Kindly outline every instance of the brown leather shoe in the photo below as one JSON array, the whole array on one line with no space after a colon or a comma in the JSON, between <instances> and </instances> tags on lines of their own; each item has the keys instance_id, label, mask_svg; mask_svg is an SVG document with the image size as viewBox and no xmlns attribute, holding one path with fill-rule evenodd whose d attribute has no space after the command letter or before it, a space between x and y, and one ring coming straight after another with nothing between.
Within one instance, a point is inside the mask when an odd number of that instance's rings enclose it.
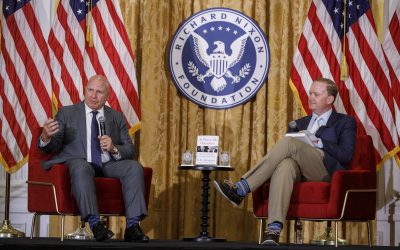
<instances>
[{"instance_id":1,"label":"brown leather shoe","mask_svg":"<svg viewBox=\"0 0 400 250\"><path fill-rule=\"evenodd\" d=\"M279 244L280 231L275 230L267 229L265 233L264 239L262 243L260 244L265 245L274 246L278 246Z\"/></svg>"}]
</instances>

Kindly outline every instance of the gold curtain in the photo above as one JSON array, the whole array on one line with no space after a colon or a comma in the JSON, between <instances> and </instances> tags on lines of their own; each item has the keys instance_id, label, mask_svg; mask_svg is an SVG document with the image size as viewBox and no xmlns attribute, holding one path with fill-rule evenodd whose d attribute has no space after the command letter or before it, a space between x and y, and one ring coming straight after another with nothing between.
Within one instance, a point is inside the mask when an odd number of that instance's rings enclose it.
<instances>
[{"instance_id":1,"label":"gold curtain","mask_svg":"<svg viewBox=\"0 0 400 250\"><path fill-rule=\"evenodd\" d=\"M200 233L201 184L201 173L196 171L180 171L176 168L180 163L181 153L187 149L195 149L197 135L218 135L220 139L220 147L230 152L235 171L211 173L211 178L238 180L242 174L251 168L281 136L286 131L288 122L303 115L301 110L288 85L291 62L307 15L311 0L291 1L271 0L120 0L121 10L135 56L135 63L139 86L142 114L142 126L138 143L141 163L154 169L150 195L149 216L141 223L145 231L152 239L180 239L184 237L196 236ZM245 104L228 110L214 110L200 108L180 95L172 81L168 69L168 50L171 38L181 22L198 11L213 7L225 7L241 11L255 20L266 34L270 47L271 63L267 81L254 98ZM256 241L258 237L258 223L252 212L252 201L250 196L236 209L211 188L209 231L212 236L226 238L231 241ZM339 235L348 240L350 244L367 244L366 226L359 223L340 223ZM304 242L306 243L323 233L327 223L321 222L305 222L304 227ZM117 238L123 237L124 218L111 218L112 230L117 233ZM280 240L293 242L292 221L285 226ZM58 219L53 217L51 226L56 236L59 223ZM68 219L67 233L72 230L77 219Z\"/></svg>"}]
</instances>

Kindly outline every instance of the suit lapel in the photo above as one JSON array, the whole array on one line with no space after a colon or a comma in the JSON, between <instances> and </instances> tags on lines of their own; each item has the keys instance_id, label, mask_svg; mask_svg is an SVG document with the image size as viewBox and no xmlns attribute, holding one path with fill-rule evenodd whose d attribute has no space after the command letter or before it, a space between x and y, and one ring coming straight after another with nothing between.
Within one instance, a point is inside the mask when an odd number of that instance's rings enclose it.
<instances>
[{"instance_id":1,"label":"suit lapel","mask_svg":"<svg viewBox=\"0 0 400 250\"><path fill-rule=\"evenodd\" d=\"M305 128L306 130L308 126L311 121L312 117L312 115L310 115L306 117L305 122Z\"/></svg>"},{"instance_id":2,"label":"suit lapel","mask_svg":"<svg viewBox=\"0 0 400 250\"><path fill-rule=\"evenodd\" d=\"M320 136L322 132L325 128L334 127L334 125L337 121L338 120L338 116L337 112L333 111L332 112L326 124L327 125L322 126L317 130L315 134L316 136Z\"/></svg>"},{"instance_id":3,"label":"suit lapel","mask_svg":"<svg viewBox=\"0 0 400 250\"><path fill-rule=\"evenodd\" d=\"M310 115L299 119L297 122L298 122L298 125L297 126L299 130L306 130L311 120L312 116Z\"/></svg>"},{"instance_id":4,"label":"suit lapel","mask_svg":"<svg viewBox=\"0 0 400 250\"><path fill-rule=\"evenodd\" d=\"M336 123L338 119L338 115L337 112L333 111L332 112L329 118L325 127L332 127L332 125Z\"/></svg>"},{"instance_id":5,"label":"suit lapel","mask_svg":"<svg viewBox=\"0 0 400 250\"><path fill-rule=\"evenodd\" d=\"M107 135L111 136L112 119L111 109L107 106L104 106L105 125L106 133Z\"/></svg>"},{"instance_id":6,"label":"suit lapel","mask_svg":"<svg viewBox=\"0 0 400 250\"><path fill-rule=\"evenodd\" d=\"M80 137L82 145L84 145L84 151L86 156L87 154L87 137L86 122L86 118L85 107L84 102L81 102L78 106L78 118L77 116L78 121L78 125ZM81 122L82 121L84 122Z\"/></svg>"}]
</instances>

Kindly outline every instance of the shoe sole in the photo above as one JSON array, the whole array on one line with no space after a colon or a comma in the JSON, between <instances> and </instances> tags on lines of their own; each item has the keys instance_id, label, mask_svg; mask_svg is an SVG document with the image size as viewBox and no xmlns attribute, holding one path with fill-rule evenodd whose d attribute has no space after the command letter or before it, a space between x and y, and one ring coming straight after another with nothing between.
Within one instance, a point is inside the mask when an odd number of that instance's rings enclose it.
<instances>
[{"instance_id":1,"label":"shoe sole","mask_svg":"<svg viewBox=\"0 0 400 250\"><path fill-rule=\"evenodd\" d=\"M213 184L214 186L220 194L224 197L236 207L240 205L238 204L233 201L227 196L225 194L221 189L219 186L217 181L215 180L214 179Z\"/></svg>"},{"instance_id":2,"label":"shoe sole","mask_svg":"<svg viewBox=\"0 0 400 250\"><path fill-rule=\"evenodd\" d=\"M279 246L279 243L278 243L273 240L265 240L265 241L261 243L261 245L274 246Z\"/></svg>"},{"instance_id":3,"label":"shoe sole","mask_svg":"<svg viewBox=\"0 0 400 250\"><path fill-rule=\"evenodd\" d=\"M150 241L148 240L134 240L130 239L132 240L128 239L124 239L125 242L129 242L140 243L147 243Z\"/></svg>"},{"instance_id":4,"label":"shoe sole","mask_svg":"<svg viewBox=\"0 0 400 250\"><path fill-rule=\"evenodd\" d=\"M114 236L114 233L112 232L108 234L107 233L106 237L103 238L105 239L101 239L97 240L96 238L96 241L101 242L106 241L110 239Z\"/></svg>"}]
</instances>

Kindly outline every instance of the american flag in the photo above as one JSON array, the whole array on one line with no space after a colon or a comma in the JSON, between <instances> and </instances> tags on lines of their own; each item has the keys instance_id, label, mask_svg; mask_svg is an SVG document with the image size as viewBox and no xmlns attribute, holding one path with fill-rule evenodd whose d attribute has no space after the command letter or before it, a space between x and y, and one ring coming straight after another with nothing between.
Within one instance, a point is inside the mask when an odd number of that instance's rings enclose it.
<instances>
[{"instance_id":1,"label":"american flag","mask_svg":"<svg viewBox=\"0 0 400 250\"><path fill-rule=\"evenodd\" d=\"M43 124L46 119L51 116L51 86L52 76L49 67L49 54L47 44L37 18L41 7L37 1L23 0L3 0L1 20L1 40L0 44L1 48L0 61L0 128L1 132L0 145L0 164L4 167L7 172L11 173L17 170L27 162L28 151L32 135L31 131L37 127Z\"/></svg>"},{"instance_id":2,"label":"american flag","mask_svg":"<svg viewBox=\"0 0 400 250\"><path fill-rule=\"evenodd\" d=\"M394 11L389 18L389 25L384 37L382 44L383 49L387 60L390 72L392 92L394 97L394 103L396 118L396 125L399 136L400 134L400 1L394 2L395 6ZM399 157L397 157L398 164L400 167L400 162Z\"/></svg>"},{"instance_id":3,"label":"american flag","mask_svg":"<svg viewBox=\"0 0 400 250\"><path fill-rule=\"evenodd\" d=\"M313 0L293 59L290 84L294 92L299 98L306 112L310 112L307 105L308 91L313 79L321 77L329 78L335 81L339 90L339 95L335 103L335 109L339 112L350 114L355 117L359 124L358 133L371 135L376 151L378 169L385 160L395 155L399 149L398 136L395 124L395 111L389 73L382 48L376 34L374 21L368 0ZM348 66L348 75L341 81L341 74L346 68L342 62L344 55Z\"/></svg>"},{"instance_id":4,"label":"american flag","mask_svg":"<svg viewBox=\"0 0 400 250\"><path fill-rule=\"evenodd\" d=\"M58 6L56 18L52 26L48 41L50 47L51 65L55 80L52 85L55 99L60 107L81 101L84 96L84 89L88 79L96 73L107 77L111 85L111 91L108 103L113 108L122 112L131 128L131 134L140 127L140 106L136 76L134 66L134 58L122 17L120 8L117 0L61 0Z\"/></svg>"}]
</instances>

